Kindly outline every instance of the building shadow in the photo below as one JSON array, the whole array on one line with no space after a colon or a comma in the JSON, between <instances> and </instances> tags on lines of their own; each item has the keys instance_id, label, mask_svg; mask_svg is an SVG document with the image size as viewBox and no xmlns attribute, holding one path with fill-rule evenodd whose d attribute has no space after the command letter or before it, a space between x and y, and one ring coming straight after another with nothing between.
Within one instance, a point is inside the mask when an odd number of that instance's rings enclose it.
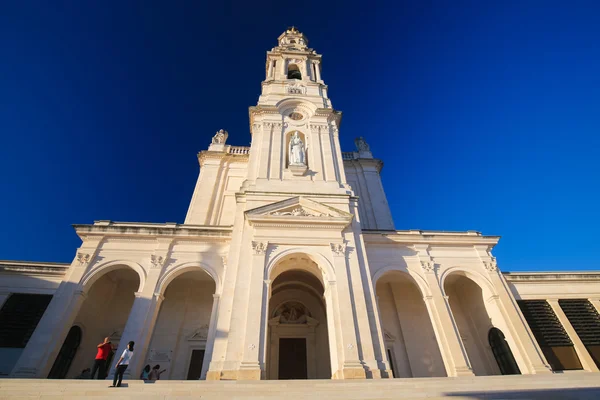
<instances>
[{"instance_id":1,"label":"building shadow","mask_svg":"<svg viewBox=\"0 0 600 400\"><path fill-rule=\"evenodd\" d=\"M600 399L600 386L589 388L569 388L547 389L521 390L484 391L445 393L446 397L456 397L476 399L495 400L558 400L593 400Z\"/></svg>"}]
</instances>

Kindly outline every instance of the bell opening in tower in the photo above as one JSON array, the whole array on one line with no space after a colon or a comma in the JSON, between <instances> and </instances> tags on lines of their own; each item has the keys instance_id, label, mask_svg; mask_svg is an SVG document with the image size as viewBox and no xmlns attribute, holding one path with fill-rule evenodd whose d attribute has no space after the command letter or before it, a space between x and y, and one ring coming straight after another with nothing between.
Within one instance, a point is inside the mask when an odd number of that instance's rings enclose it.
<instances>
[{"instance_id":1,"label":"bell opening in tower","mask_svg":"<svg viewBox=\"0 0 600 400\"><path fill-rule=\"evenodd\" d=\"M288 67L288 73L287 78L290 79L296 79L301 80L302 78L301 73L297 65L295 64L290 64Z\"/></svg>"}]
</instances>

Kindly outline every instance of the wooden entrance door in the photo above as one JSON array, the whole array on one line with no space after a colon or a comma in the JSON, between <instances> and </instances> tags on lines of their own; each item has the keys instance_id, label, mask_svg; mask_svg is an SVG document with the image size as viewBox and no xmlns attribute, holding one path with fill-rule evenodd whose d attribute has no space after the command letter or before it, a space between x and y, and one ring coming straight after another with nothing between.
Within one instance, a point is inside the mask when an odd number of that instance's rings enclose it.
<instances>
[{"instance_id":1,"label":"wooden entrance door","mask_svg":"<svg viewBox=\"0 0 600 400\"><path fill-rule=\"evenodd\" d=\"M187 380L199 380L201 376L204 356L205 354L205 350L200 350L196 349L192 351L190 363L188 371Z\"/></svg>"},{"instance_id":2,"label":"wooden entrance door","mask_svg":"<svg viewBox=\"0 0 600 400\"><path fill-rule=\"evenodd\" d=\"M278 376L280 380L289 379L307 379L307 355L306 338L280 338L279 345L279 365Z\"/></svg>"}]
</instances>

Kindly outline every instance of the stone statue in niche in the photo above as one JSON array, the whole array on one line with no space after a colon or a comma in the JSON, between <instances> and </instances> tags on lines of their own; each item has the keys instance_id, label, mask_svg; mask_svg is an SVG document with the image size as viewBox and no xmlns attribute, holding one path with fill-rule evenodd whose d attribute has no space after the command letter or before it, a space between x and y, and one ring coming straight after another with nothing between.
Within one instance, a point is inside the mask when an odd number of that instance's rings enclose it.
<instances>
[{"instance_id":1,"label":"stone statue in niche","mask_svg":"<svg viewBox=\"0 0 600 400\"><path fill-rule=\"evenodd\" d=\"M370 151L370 147L364 139L363 137L358 137L360 138L355 139L355 143L356 147L359 152L368 152Z\"/></svg>"},{"instance_id":2,"label":"stone statue in niche","mask_svg":"<svg viewBox=\"0 0 600 400\"><path fill-rule=\"evenodd\" d=\"M305 147L303 142L299 135L298 131L295 131L290 139L289 150L288 159L289 157L289 165L294 166L306 166L305 153Z\"/></svg>"},{"instance_id":3,"label":"stone statue in niche","mask_svg":"<svg viewBox=\"0 0 600 400\"><path fill-rule=\"evenodd\" d=\"M228 136L228 132L222 129L216 133L212 139L212 143L215 144L225 144L226 141Z\"/></svg>"}]
</instances>

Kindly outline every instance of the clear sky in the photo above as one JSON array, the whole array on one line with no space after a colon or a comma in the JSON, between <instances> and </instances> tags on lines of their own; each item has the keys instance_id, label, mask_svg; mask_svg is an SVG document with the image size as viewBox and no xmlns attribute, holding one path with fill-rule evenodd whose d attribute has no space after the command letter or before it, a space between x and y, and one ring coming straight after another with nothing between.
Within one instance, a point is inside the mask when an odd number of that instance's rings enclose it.
<instances>
[{"instance_id":1,"label":"clear sky","mask_svg":"<svg viewBox=\"0 0 600 400\"><path fill-rule=\"evenodd\" d=\"M228 129L230 145L250 145L248 107L256 104L265 71L265 52L276 45L276 38L291 24L307 34L309 44L324 56L323 73L334 107L344 113L340 133L343 151L354 150L353 138L364 135L375 156L384 160L383 181L397 229L472 230L503 237L494 252L502 270L600 270L599 234L600 216L600 1L434 1L354 2L86 1L19 1L3 1L0 14L0 259L71 262L80 243L70 224L105 219L120 221L183 222L199 170L196 153L206 148L216 130Z\"/></svg>"}]
</instances>

